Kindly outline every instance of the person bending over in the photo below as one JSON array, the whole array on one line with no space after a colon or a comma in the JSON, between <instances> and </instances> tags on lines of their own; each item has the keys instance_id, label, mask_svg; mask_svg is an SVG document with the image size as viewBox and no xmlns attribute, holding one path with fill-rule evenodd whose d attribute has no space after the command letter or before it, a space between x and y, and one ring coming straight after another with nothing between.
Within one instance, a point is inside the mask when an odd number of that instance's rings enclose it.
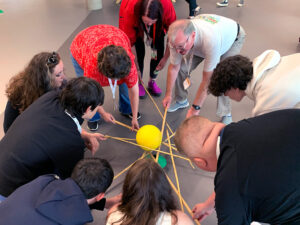
<instances>
[{"instance_id":1,"label":"person bending over","mask_svg":"<svg viewBox=\"0 0 300 225\"><path fill-rule=\"evenodd\" d=\"M54 89L61 88L66 84L66 78L64 72L64 66L62 61L58 53L54 52L41 52L33 57L23 71L20 72L16 75L11 78L8 85L6 89L6 93L8 100L5 110L4 117L4 121L3 126L5 134L15 119L29 106L37 99L44 94L49 91Z\"/></svg>"},{"instance_id":2,"label":"person bending over","mask_svg":"<svg viewBox=\"0 0 300 225\"><path fill-rule=\"evenodd\" d=\"M134 56L131 50L131 45L129 40L125 33L116 27L109 25L94 25L82 30L74 39L71 44L70 50L71 52L71 58L77 77L83 76L95 79L102 87L109 86L112 92L113 100L112 104L114 108L116 107L115 98L116 86L119 85L119 110L122 115L131 118L132 129L138 129L139 125L137 121L140 117L138 110L139 99L138 92L138 76L134 60ZM101 115L106 122L114 123L114 118L111 114L106 112L103 107L99 107L95 116L88 123L88 128L92 131L96 131L98 128L98 124Z\"/></svg>"},{"instance_id":3,"label":"person bending over","mask_svg":"<svg viewBox=\"0 0 300 225\"><path fill-rule=\"evenodd\" d=\"M186 117L194 115L199 115L201 106L202 107L207 96L207 89L214 69L220 60L239 53L243 45L245 37L245 31L237 22L222 16L211 14L202 14L190 20L177 20L169 27L168 36L170 51L170 63L168 69L167 83L165 96L163 100L163 106L168 108L168 112L173 112L181 108L187 108L189 105L188 98L188 89L191 83L191 73L204 59L204 66L202 76L202 80L199 86L192 105L188 111ZM219 96L217 104L217 115L222 118L222 122L226 124L232 122L231 113L231 107L229 97ZM175 85L175 100L171 105L172 99L172 92Z\"/></svg>"},{"instance_id":4,"label":"person bending over","mask_svg":"<svg viewBox=\"0 0 300 225\"><path fill-rule=\"evenodd\" d=\"M150 93L155 96L161 96L161 90L155 81L158 75L158 71L163 69L170 55L168 44L164 53L164 38L171 23L176 20L176 13L173 5L170 0L123 0L120 7L119 20L119 28L125 32L129 38L132 47L132 51L135 55L135 62L141 80L143 76L145 52L144 34L146 34L146 45L151 47L151 56L148 88ZM139 97L142 99L146 97L144 86L140 82L139 87Z\"/></svg>"},{"instance_id":5,"label":"person bending over","mask_svg":"<svg viewBox=\"0 0 300 225\"><path fill-rule=\"evenodd\" d=\"M159 225L192 225L193 223L191 219L184 213L178 210L173 196L171 187L161 167L157 163L150 159L141 159L136 162L129 170L125 178L123 186L122 198L121 203L112 207L109 212L106 225Z\"/></svg>"},{"instance_id":6,"label":"person bending over","mask_svg":"<svg viewBox=\"0 0 300 225\"><path fill-rule=\"evenodd\" d=\"M287 109L276 111L252 118L243 120L226 126L221 123L214 122L199 116L194 116L185 120L176 131L175 142L177 149L188 156L201 170L216 172L214 183L214 192L205 202L197 204L193 210L195 219L202 220L212 213L215 206L219 225L248 225L253 221L273 224L296 225L300 224L300 150L299 134L300 118L300 109Z\"/></svg>"},{"instance_id":7,"label":"person bending over","mask_svg":"<svg viewBox=\"0 0 300 225\"><path fill-rule=\"evenodd\" d=\"M252 111L252 116L255 116L277 110L289 108L294 108L300 101L300 89L298 84L300 83L300 53L290 55L281 57L278 51L272 50L267 50L257 57L252 62L246 57L239 55L230 57L219 63L213 73L209 87L209 92L216 96L224 95L234 100L239 102L246 96L254 102L254 107Z\"/></svg>"},{"instance_id":8,"label":"person bending over","mask_svg":"<svg viewBox=\"0 0 300 225\"><path fill-rule=\"evenodd\" d=\"M15 189L22 185L31 181L41 175L54 173L63 178L69 177L76 163L84 157L85 146L94 153L98 150L99 146L98 141L106 139L101 133L90 134L80 127L84 119L89 119L93 117L100 105L102 105L104 98L104 92L100 85L95 80L83 77L70 80L64 89L60 92L54 90L47 93L42 96L27 108L14 122L6 134L0 142L0 195L6 197L12 193Z\"/></svg>"},{"instance_id":9,"label":"person bending over","mask_svg":"<svg viewBox=\"0 0 300 225\"><path fill-rule=\"evenodd\" d=\"M7 199L0 203L0 215L2 224L11 224L18 225L25 224L38 225L43 224L52 225L56 224L83 225L94 220L90 209L95 209L102 210L112 204L117 202L118 198L114 197L106 200L104 197L106 191L113 181L113 171L110 165L105 159L95 158L87 158L79 161L76 165L70 177L66 179L62 179L58 176L54 174L43 175L20 187L11 194Z\"/></svg>"}]
</instances>

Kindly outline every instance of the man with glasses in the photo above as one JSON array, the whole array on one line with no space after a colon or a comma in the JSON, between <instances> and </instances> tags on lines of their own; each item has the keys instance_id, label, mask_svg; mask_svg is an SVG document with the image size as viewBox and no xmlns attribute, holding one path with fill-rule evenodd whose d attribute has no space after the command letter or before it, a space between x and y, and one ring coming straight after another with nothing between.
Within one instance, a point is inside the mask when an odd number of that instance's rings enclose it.
<instances>
[{"instance_id":1,"label":"man with glasses","mask_svg":"<svg viewBox=\"0 0 300 225\"><path fill-rule=\"evenodd\" d=\"M207 95L207 88L214 69L219 61L229 56L235 55L239 53L244 43L245 33L244 29L237 23L231 19L216 15L210 14L202 14L191 20L180 20L176 21L169 27L168 34L170 53L170 63L168 68L168 72L166 92L163 101L164 107L168 107L168 112L173 112L179 109L188 107L189 103L187 99L188 93L187 89L190 85L191 73L205 58L202 81L198 89L191 108L189 109L186 118L194 115L198 115ZM222 117L222 122L226 124L232 122L230 101L228 97L218 96L217 115ZM175 85L175 100L172 105L172 90Z\"/></svg>"}]
</instances>

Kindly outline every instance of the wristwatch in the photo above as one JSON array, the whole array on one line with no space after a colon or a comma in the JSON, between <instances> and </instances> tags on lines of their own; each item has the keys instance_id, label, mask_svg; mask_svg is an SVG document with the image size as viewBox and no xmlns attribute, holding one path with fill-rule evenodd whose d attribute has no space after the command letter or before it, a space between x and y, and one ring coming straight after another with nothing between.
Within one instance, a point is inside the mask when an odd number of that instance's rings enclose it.
<instances>
[{"instance_id":1,"label":"wristwatch","mask_svg":"<svg viewBox=\"0 0 300 225\"><path fill-rule=\"evenodd\" d=\"M196 110L200 110L202 108L198 105L192 104L192 107Z\"/></svg>"}]
</instances>

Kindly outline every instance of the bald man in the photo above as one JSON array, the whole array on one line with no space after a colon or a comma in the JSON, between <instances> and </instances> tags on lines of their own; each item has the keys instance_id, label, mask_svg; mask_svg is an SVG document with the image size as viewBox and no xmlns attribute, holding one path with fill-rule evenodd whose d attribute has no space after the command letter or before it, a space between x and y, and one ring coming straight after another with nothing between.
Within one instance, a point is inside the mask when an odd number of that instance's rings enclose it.
<instances>
[{"instance_id":1,"label":"bald man","mask_svg":"<svg viewBox=\"0 0 300 225\"><path fill-rule=\"evenodd\" d=\"M200 221L212 213L214 206L217 212L218 224L235 225L241 224L246 225L256 221L273 224L300 224L300 138L299 130L300 124L300 109L288 109L273 112L227 125L210 121L200 116L194 116L187 119L182 123L176 132L175 143L179 151L185 154L200 168L207 171L216 171L214 193L203 203L197 204L194 208L194 218Z\"/></svg>"}]
</instances>

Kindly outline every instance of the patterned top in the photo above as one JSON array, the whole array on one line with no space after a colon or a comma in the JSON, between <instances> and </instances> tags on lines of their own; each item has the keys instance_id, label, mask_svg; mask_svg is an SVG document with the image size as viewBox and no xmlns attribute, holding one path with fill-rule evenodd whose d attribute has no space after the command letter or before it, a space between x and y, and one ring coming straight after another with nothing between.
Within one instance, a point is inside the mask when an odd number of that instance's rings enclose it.
<instances>
[{"instance_id":1,"label":"patterned top","mask_svg":"<svg viewBox=\"0 0 300 225\"><path fill-rule=\"evenodd\" d=\"M127 84L128 88L132 88L137 82L138 78L136 67L134 61L134 56L131 51L131 47L130 42L128 38L124 32L117 28L113 26L109 25L95 25L87 28L79 33L74 39L71 45L70 50L72 55L84 71L84 76L92 78L98 81L101 86L108 86L109 84L108 78L98 71L97 64L97 57L100 50L109 45L114 45L123 47L127 53L131 60L131 70L128 76L122 79L118 80L118 85L119 85L125 82Z\"/></svg>"}]
</instances>

